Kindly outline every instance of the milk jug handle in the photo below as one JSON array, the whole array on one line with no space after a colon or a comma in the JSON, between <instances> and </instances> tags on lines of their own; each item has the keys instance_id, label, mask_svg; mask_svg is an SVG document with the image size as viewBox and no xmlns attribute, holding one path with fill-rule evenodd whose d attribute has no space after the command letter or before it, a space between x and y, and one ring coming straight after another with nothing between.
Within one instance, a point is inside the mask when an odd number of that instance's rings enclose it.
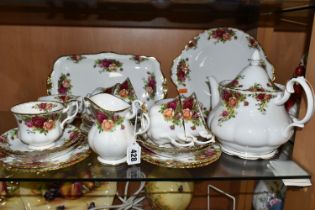
<instances>
[{"instance_id":1,"label":"milk jug handle","mask_svg":"<svg viewBox=\"0 0 315 210\"><path fill-rule=\"evenodd\" d=\"M140 100L134 100L132 103L131 107L131 111L127 113L125 117L126 117L127 120L129 120L133 118L137 115L138 111L141 107L142 103Z\"/></svg>"},{"instance_id":2,"label":"milk jug handle","mask_svg":"<svg viewBox=\"0 0 315 210\"><path fill-rule=\"evenodd\" d=\"M294 93L294 84L297 83L301 85L304 90L305 94L306 94L307 108L305 116L300 120L296 118L292 117L293 122L289 125L287 127L285 132L289 132L292 126L303 127L306 122L309 121L312 116L314 112L314 94L313 90L311 86L304 77L296 77L298 78L294 78L287 82L284 94L281 98L276 99L275 104L278 105L283 105L289 98L292 93Z\"/></svg>"},{"instance_id":3,"label":"milk jug handle","mask_svg":"<svg viewBox=\"0 0 315 210\"><path fill-rule=\"evenodd\" d=\"M67 114L67 117L61 122L60 127L63 129L66 123L70 121L74 118L75 118L78 112L79 107L78 105L78 101L73 101L69 103L66 108L63 109L62 112ZM73 113L69 114L71 113L68 112L70 108L72 105L70 104L74 103L75 108Z\"/></svg>"},{"instance_id":4,"label":"milk jug handle","mask_svg":"<svg viewBox=\"0 0 315 210\"><path fill-rule=\"evenodd\" d=\"M139 135L144 133L149 129L150 125L150 119L148 114L147 113L143 113L141 117L141 127L137 132L136 130L135 135Z\"/></svg>"}]
</instances>

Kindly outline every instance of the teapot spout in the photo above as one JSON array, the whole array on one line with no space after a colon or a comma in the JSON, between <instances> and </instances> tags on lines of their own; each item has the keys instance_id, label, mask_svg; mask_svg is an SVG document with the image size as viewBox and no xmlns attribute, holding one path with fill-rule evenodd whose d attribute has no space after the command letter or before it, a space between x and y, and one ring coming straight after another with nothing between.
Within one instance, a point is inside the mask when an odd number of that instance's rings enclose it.
<instances>
[{"instance_id":1,"label":"teapot spout","mask_svg":"<svg viewBox=\"0 0 315 210\"><path fill-rule=\"evenodd\" d=\"M211 76L207 78L209 79L208 80L210 84L211 96L211 108L213 109L218 104L220 99L219 95L218 84L217 80L212 76Z\"/></svg>"}]
</instances>

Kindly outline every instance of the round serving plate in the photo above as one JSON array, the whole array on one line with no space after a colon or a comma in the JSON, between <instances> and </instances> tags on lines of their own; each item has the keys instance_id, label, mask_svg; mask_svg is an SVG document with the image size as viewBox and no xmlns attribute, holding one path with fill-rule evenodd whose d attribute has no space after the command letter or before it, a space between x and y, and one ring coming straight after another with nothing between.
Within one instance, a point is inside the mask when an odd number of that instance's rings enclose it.
<instances>
[{"instance_id":1,"label":"round serving plate","mask_svg":"<svg viewBox=\"0 0 315 210\"><path fill-rule=\"evenodd\" d=\"M179 155L171 157L163 156L159 154L154 153L152 150L149 150L144 147L142 150L142 159L145 161L158 166L170 168L193 168L202 167L210 164L218 160L221 155L221 149L219 145L215 143L213 143L204 148L197 151L192 152L188 154Z\"/></svg>"},{"instance_id":2,"label":"round serving plate","mask_svg":"<svg viewBox=\"0 0 315 210\"><path fill-rule=\"evenodd\" d=\"M198 99L201 103L204 110L208 111L211 105L210 100L210 91L207 77L214 76L218 82L225 80L232 80L242 69L248 65L248 61L256 49L259 50L262 59L262 63L270 78L274 79L274 68L266 58L264 52L258 42L250 35L236 28L213 28L208 30L207 30L195 37L186 45L184 50L181 53L174 61L171 69L172 73L172 79L180 93L189 95L194 92L196 93Z\"/></svg>"}]
</instances>

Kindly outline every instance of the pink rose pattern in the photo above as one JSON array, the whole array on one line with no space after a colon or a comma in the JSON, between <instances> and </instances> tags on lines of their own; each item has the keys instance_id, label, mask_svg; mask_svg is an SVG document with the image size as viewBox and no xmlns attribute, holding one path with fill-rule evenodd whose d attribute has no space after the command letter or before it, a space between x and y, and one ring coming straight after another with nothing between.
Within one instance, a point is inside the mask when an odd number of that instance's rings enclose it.
<instances>
[{"instance_id":1,"label":"pink rose pattern","mask_svg":"<svg viewBox=\"0 0 315 210\"><path fill-rule=\"evenodd\" d=\"M70 74L69 73L65 74L62 73L58 81L58 93L63 95L70 94L71 94L71 90L72 86L70 78Z\"/></svg>"},{"instance_id":2,"label":"pink rose pattern","mask_svg":"<svg viewBox=\"0 0 315 210\"><path fill-rule=\"evenodd\" d=\"M52 115L46 116L45 115L39 116L30 116L26 115L22 117L22 119L18 122L23 123L30 129L27 131L34 133L38 132L45 135L56 126L56 119L58 119L59 115L55 114L56 115Z\"/></svg>"},{"instance_id":3,"label":"pink rose pattern","mask_svg":"<svg viewBox=\"0 0 315 210\"><path fill-rule=\"evenodd\" d=\"M246 37L248 41L248 47L256 49L260 48L259 47L259 45L258 41L253 38L253 37L248 36Z\"/></svg>"},{"instance_id":4,"label":"pink rose pattern","mask_svg":"<svg viewBox=\"0 0 315 210\"><path fill-rule=\"evenodd\" d=\"M57 107L57 104L52 103L48 103L42 102L44 103L40 103L33 106L32 108L37 110L46 112L50 111L54 108Z\"/></svg>"},{"instance_id":5,"label":"pink rose pattern","mask_svg":"<svg viewBox=\"0 0 315 210\"><path fill-rule=\"evenodd\" d=\"M247 97L252 97L258 102L254 105L258 106L258 110L263 114L265 114L266 110L267 105L268 106L270 100L276 96L271 94L258 84L254 84L253 86L248 89L243 91L250 91L250 94L243 94L239 92L241 91L234 91L228 88L232 88L241 87L241 86L238 81L239 77L238 79L233 80L227 85L228 89L222 88L220 91L221 98L223 102L224 108L218 121L220 126L222 125L222 122L226 121L232 118L235 118L237 113L236 110L239 106L242 103L245 107L249 106L249 102L247 101Z\"/></svg>"},{"instance_id":6,"label":"pink rose pattern","mask_svg":"<svg viewBox=\"0 0 315 210\"><path fill-rule=\"evenodd\" d=\"M122 71L123 70L122 65L123 64L119 61L114 59L109 59L103 58L105 59L98 59L95 61L94 68L99 67L101 68L100 73L105 71L110 72L117 72L118 70Z\"/></svg>"},{"instance_id":7,"label":"pink rose pattern","mask_svg":"<svg viewBox=\"0 0 315 210\"><path fill-rule=\"evenodd\" d=\"M187 79L190 80L190 76L189 75L190 71L188 62L188 58L184 59L181 59L178 64L177 66L177 70L176 74L177 78L177 83L181 85L186 86L185 82Z\"/></svg>"},{"instance_id":8,"label":"pink rose pattern","mask_svg":"<svg viewBox=\"0 0 315 210\"><path fill-rule=\"evenodd\" d=\"M208 39L214 39L216 40L215 43L220 43L218 42L224 43L233 39L237 39L237 37L235 31L231 29L227 28L216 28L218 29L209 31L208 35Z\"/></svg>"},{"instance_id":9,"label":"pink rose pattern","mask_svg":"<svg viewBox=\"0 0 315 210\"><path fill-rule=\"evenodd\" d=\"M148 94L149 98L153 100L154 98L155 100L156 92L156 82L155 75L151 72L147 72L148 76L147 80L144 80L144 88ZM147 100L149 100L148 98Z\"/></svg>"},{"instance_id":10,"label":"pink rose pattern","mask_svg":"<svg viewBox=\"0 0 315 210\"><path fill-rule=\"evenodd\" d=\"M78 63L82 60L86 58L85 56L79 55L71 55L70 57L69 55L67 59L73 61L74 63Z\"/></svg>"},{"instance_id":11,"label":"pink rose pattern","mask_svg":"<svg viewBox=\"0 0 315 210\"><path fill-rule=\"evenodd\" d=\"M132 85L129 79L127 79L122 83L117 85L112 91L114 94L115 95L124 100L128 102L128 103L136 99L136 95Z\"/></svg>"},{"instance_id":12,"label":"pink rose pattern","mask_svg":"<svg viewBox=\"0 0 315 210\"><path fill-rule=\"evenodd\" d=\"M170 121L172 125L171 124L170 129L175 129L175 126L180 126L182 125L181 121L182 117L182 114L180 110L181 109L179 103L180 103L178 99L175 99L167 103L161 105L160 108L159 112L163 114L163 116L166 121Z\"/></svg>"},{"instance_id":13,"label":"pink rose pattern","mask_svg":"<svg viewBox=\"0 0 315 210\"><path fill-rule=\"evenodd\" d=\"M129 59L135 61L136 64L139 64L144 61L148 60L149 59L145 56L135 55L133 56Z\"/></svg>"},{"instance_id":14,"label":"pink rose pattern","mask_svg":"<svg viewBox=\"0 0 315 210\"><path fill-rule=\"evenodd\" d=\"M123 124L124 118L118 115L108 112L104 112L100 110L97 109L93 110L96 120L96 124L98 128L99 132L110 132L114 131L117 126L120 126L120 130L121 128L122 130L126 127Z\"/></svg>"},{"instance_id":15,"label":"pink rose pattern","mask_svg":"<svg viewBox=\"0 0 315 210\"><path fill-rule=\"evenodd\" d=\"M198 40L201 38L198 36L196 37L195 37L191 40L189 41L185 48L188 49L196 49L197 48Z\"/></svg>"},{"instance_id":16,"label":"pink rose pattern","mask_svg":"<svg viewBox=\"0 0 315 210\"><path fill-rule=\"evenodd\" d=\"M182 102L182 115L184 120L187 121L191 121L193 125L190 129L195 130L197 128L195 127L200 125L202 121L201 120L200 111L198 107L199 105L195 95L193 95L186 98L183 98L181 104Z\"/></svg>"},{"instance_id":17,"label":"pink rose pattern","mask_svg":"<svg viewBox=\"0 0 315 210\"><path fill-rule=\"evenodd\" d=\"M238 108L240 103L242 102L246 102L246 96L238 92L227 89L223 89L222 91L221 89L221 98L223 102L224 108L223 112L222 112L220 117L218 121L219 122L219 126L221 126L223 122L235 117L237 113L236 112L236 108Z\"/></svg>"},{"instance_id":18,"label":"pink rose pattern","mask_svg":"<svg viewBox=\"0 0 315 210\"><path fill-rule=\"evenodd\" d=\"M182 126L183 121L191 121L194 125L190 128L193 130L197 128L195 127L201 125L201 117L199 113L199 110L197 101L194 95L189 97L181 99L181 100L177 99L177 98L167 103L161 105L160 108L159 112L163 114L163 116L166 121L169 121L173 124L169 127L172 129L175 129L175 126Z\"/></svg>"}]
</instances>

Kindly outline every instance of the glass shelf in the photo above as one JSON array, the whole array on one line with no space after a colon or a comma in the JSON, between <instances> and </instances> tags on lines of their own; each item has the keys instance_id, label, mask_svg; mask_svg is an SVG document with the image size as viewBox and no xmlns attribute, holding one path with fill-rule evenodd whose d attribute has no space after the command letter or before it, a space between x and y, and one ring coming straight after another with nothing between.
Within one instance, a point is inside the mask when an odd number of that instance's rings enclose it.
<instances>
[{"instance_id":1,"label":"glass shelf","mask_svg":"<svg viewBox=\"0 0 315 210\"><path fill-rule=\"evenodd\" d=\"M23 172L19 170L9 170L2 166L0 170L0 181L50 181L54 180L71 181L85 180L104 181L139 181L143 180L150 181L156 181L205 180L243 180L248 179L252 180L263 179L286 179L309 178L311 177L308 173L298 166L298 170L294 171L289 174L285 174L274 175L271 168L269 166L269 160L260 160L254 161L244 160L224 154L222 154L219 160L205 167L190 169L174 169L164 168L147 163L143 161L141 164L133 166L128 166L124 164L117 166L104 166L97 161L95 154L92 153L88 158L79 163L64 169L41 173L33 173ZM10 112L0 112L0 132L2 133L16 126L15 120Z\"/></svg>"},{"instance_id":2,"label":"glass shelf","mask_svg":"<svg viewBox=\"0 0 315 210\"><path fill-rule=\"evenodd\" d=\"M298 1L288 0L284 1L268 0L233 1L229 0L216 0L212 1L198 0L194 1L182 0L138 0L134 1L126 0L82 0L78 1L72 0L65 0L61 1L53 0L34 0L30 1L16 0L4 0L0 2L0 24L37 25L72 26L99 26L122 27L148 27L152 28L156 27L171 28L205 28L223 26L237 27L243 29L250 29L259 26L270 26L280 30L306 30L308 26L312 23L314 4L310 1Z\"/></svg>"}]
</instances>

